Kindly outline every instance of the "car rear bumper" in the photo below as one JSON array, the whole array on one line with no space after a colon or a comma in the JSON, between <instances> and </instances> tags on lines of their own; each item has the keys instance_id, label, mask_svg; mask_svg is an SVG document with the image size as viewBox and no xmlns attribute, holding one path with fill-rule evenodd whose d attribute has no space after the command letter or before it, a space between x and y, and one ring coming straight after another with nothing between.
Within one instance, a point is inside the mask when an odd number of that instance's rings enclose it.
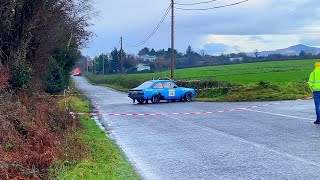
<instances>
[{"instance_id":1,"label":"car rear bumper","mask_svg":"<svg viewBox=\"0 0 320 180\"><path fill-rule=\"evenodd\" d=\"M130 97L132 99L145 99L144 96L145 95L128 95L128 97Z\"/></svg>"},{"instance_id":2,"label":"car rear bumper","mask_svg":"<svg viewBox=\"0 0 320 180\"><path fill-rule=\"evenodd\" d=\"M132 99L145 99L144 94L143 92L138 92L132 91L134 92L129 92L128 97L130 97Z\"/></svg>"}]
</instances>

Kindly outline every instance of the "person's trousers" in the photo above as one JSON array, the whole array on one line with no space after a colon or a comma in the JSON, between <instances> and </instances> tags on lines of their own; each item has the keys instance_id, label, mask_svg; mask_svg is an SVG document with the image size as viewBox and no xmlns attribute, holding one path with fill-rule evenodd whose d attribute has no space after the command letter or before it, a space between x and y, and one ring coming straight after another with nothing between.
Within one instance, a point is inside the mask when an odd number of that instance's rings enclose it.
<instances>
[{"instance_id":1,"label":"person's trousers","mask_svg":"<svg viewBox=\"0 0 320 180\"><path fill-rule=\"evenodd\" d=\"M317 117L317 121L320 121L320 91L317 91L313 92L314 97L315 109Z\"/></svg>"}]
</instances>

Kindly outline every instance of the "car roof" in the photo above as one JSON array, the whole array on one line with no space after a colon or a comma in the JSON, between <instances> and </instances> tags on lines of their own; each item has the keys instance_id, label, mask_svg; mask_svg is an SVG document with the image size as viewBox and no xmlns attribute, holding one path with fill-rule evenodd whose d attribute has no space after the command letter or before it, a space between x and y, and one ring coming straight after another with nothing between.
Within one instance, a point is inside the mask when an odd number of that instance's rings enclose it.
<instances>
[{"instance_id":1,"label":"car roof","mask_svg":"<svg viewBox=\"0 0 320 180\"><path fill-rule=\"evenodd\" d=\"M171 80L151 80L149 81L156 82L174 82Z\"/></svg>"}]
</instances>

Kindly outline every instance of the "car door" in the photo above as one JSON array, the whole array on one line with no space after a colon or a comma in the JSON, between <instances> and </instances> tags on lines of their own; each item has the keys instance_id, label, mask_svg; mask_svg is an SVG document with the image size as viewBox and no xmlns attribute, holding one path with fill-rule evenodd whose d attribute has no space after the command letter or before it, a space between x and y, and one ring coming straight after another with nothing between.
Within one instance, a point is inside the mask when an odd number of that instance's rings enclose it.
<instances>
[{"instance_id":1,"label":"car door","mask_svg":"<svg viewBox=\"0 0 320 180\"><path fill-rule=\"evenodd\" d=\"M160 94L162 95L160 96L164 96L165 94L165 92L162 82L158 82L154 84L152 88L153 90Z\"/></svg>"},{"instance_id":2,"label":"car door","mask_svg":"<svg viewBox=\"0 0 320 180\"><path fill-rule=\"evenodd\" d=\"M163 85L165 92L165 96L166 94L165 98L168 99L180 99L181 95L180 89L176 87L178 86L173 83L174 82L166 81L168 82L164 82Z\"/></svg>"}]
</instances>

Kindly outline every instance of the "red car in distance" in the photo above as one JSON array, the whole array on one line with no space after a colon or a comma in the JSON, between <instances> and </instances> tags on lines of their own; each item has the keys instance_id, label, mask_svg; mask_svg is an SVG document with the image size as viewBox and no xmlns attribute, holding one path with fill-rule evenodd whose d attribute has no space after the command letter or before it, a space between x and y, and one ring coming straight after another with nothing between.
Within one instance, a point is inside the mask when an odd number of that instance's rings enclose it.
<instances>
[{"instance_id":1,"label":"red car in distance","mask_svg":"<svg viewBox=\"0 0 320 180\"><path fill-rule=\"evenodd\" d=\"M75 77L76 76L81 76L81 72L79 68L76 68L73 73Z\"/></svg>"}]
</instances>

